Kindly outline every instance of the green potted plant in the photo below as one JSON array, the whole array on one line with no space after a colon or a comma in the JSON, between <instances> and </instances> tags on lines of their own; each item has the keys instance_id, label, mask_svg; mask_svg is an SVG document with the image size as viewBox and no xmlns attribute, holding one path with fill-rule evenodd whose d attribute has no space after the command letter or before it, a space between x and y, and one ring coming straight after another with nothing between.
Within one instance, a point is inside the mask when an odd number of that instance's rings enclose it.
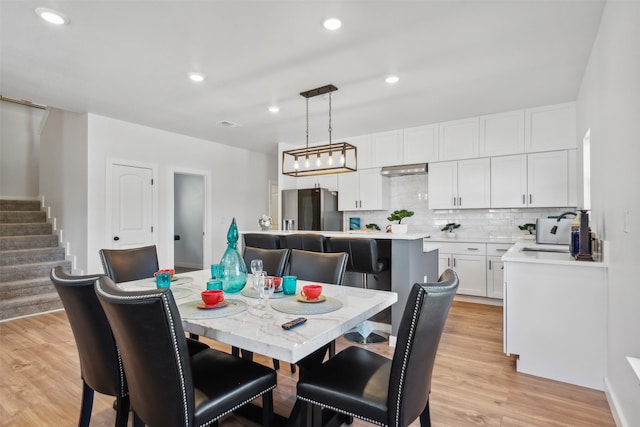
<instances>
[{"instance_id":1,"label":"green potted plant","mask_svg":"<svg viewBox=\"0 0 640 427\"><path fill-rule=\"evenodd\" d=\"M398 221L390 226L392 233L403 234L407 232L407 224L401 224L402 219L410 217L414 215L415 212L404 209L399 210L395 210L388 216L387 220L392 221Z\"/></svg>"},{"instance_id":2,"label":"green potted plant","mask_svg":"<svg viewBox=\"0 0 640 427\"><path fill-rule=\"evenodd\" d=\"M455 230L459 228L461 225L457 223L448 223L440 230L446 232L447 237L451 238L455 238L456 236L456 232Z\"/></svg>"}]
</instances>

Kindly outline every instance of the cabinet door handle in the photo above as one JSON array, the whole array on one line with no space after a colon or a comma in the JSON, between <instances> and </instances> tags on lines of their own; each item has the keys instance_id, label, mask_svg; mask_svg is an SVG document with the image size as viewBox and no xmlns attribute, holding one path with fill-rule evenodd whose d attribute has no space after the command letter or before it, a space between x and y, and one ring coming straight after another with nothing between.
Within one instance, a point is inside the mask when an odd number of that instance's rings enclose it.
<instances>
[{"instance_id":1,"label":"cabinet door handle","mask_svg":"<svg viewBox=\"0 0 640 427\"><path fill-rule=\"evenodd\" d=\"M470 251L475 251L479 250L479 248L469 247L466 249Z\"/></svg>"},{"instance_id":2,"label":"cabinet door handle","mask_svg":"<svg viewBox=\"0 0 640 427\"><path fill-rule=\"evenodd\" d=\"M456 265L456 260L454 256L453 261L453 266L455 269Z\"/></svg>"},{"instance_id":3,"label":"cabinet door handle","mask_svg":"<svg viewBox=\"0 0 640 427\"><path fill-rule=\"evenodd\" d=\"M461 207L462 203L461 201L461 197L459 197L458 200L458 207Z\"/></svg>"},{"instance_id":4,"label":"cabinet door handle","mask_svg":"<svg viewBox=\"0 0 640 427\"><path fill-rule=\"evenodd\" d=\"M529 194L529 204L532 204L532 194Z\"/></svg>"},{"instance_id":5,"label":"cabinet door handle","mask_svg":"<svg viewBox=\"0 0 640 427\"><path fill-rule=\"evenodd\" d=\"M509 250L507 249L495 249L497 253L498 252L506 252Z\"/></svg>"},{"instance_id":6,"label":"cabinet door handle","mask_svg":"<svg viewBox=\"0 0 640 427\"><path fill-rule=\"evenodd\" d=\"M456 197L453 197L453 206L456 206Z\"/></svg>"},{"instance_id":7,"label":"cabinet door handle","mask_svg":"<svg viewBox=\"0 0 640 427\"><path fill-rule=\"evenodd\" d=\"M356 199L355 204L355 208L358 208L358 202Z\"/></svg>"},{"instance_id":8,"label":"cabinet door handle","mask_svg":"<svg viewBox=\"0 0 640 427\"><path fill-rule=\"evenodd\" d=\"M522 204L525 205L526 203L526 197L524 193L522 196Z\"/></svg>"},{"instance_id":9,"label":"cabinet door handle","mask_svg":"<svg viewBox=\"0 0 640 427\"><path fill-rule=\"evenodd\" d=\"M489 270L493 269L492 268L492 262L493 261L489 260L488 265Z\"/></svg>"},{"instance_id":10,"label":"cabinet door handle","mask_svg":"<svg viewBox=\"0 0 640 427\"><path fill-rule=\"evenodd\" d=\"M447 266L449 267L451 266L451 262L450 258L447 258Z\"/></svg>"}]
</instances>

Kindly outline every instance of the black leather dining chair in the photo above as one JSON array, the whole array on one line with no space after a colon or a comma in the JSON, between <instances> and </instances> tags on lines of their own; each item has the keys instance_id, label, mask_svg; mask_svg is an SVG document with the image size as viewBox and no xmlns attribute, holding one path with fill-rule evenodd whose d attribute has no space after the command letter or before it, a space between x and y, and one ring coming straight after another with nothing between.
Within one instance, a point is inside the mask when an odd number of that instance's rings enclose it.
<instances>
[{"instance_id":1,"label":"black leather dining chair","mask_svg":"<svg viewBox=\"0 0 640 427\"><path fill-rule=\"evenodd\" d=\"M248 271L251 271L251 261L255 259L261 259L263 262L263 270L272 276L276 276L280 277L284 275L288 262L290 253L290 249L264 249L252 247L245 247L243 257L245 263ZM273 359L274 369L279 370L280 366L279 360ZM236 347L232 347L232 352L235 356L239 354L239 349ZM295 364L291 364L291 372L294 373L296 372ZM249 357L249 352L243 350L243 353Z\"/></svg>"},{"instance_id":2,"label":"black leather dining chair","mask_svg":"<svg viewBox=\"0 0 640 427\"><path fill-rule=\"evenodd\" d=\"M342 285L348 261L348 253L323 253L306 251L293 249L291 253L289 267L289 274L296 276L299 280L312 281ZM328 352L331 359L335 354L335 340L329 344Z\"/></svg>"},{"instance_id":3,"label":"black leather dining chair","mask_svg":"<svg viewBox=\"0 0 640 427\"><path fill-rule=\"evenodd\" d=\"M297 388L297 398L305 402L302 409L302 416L308 426L320 419L322 407L381 426L405 427L419 417L422 427L430 426L429 399L433 367L440 339L451 304L458 286L458 278L453 270L447 269L436 283L414 284L410 292L399 327L396 346L392 360L360 347L352 346L342 351L315 370L309 372L298 381Z\"/></svg>"},{"instance_id":4,"label":"black leather dining chair","mask_svg":"<svg viewBox=\"0 0 640 427\"><path fill-rule=\"evenodd\" d=\"M267 272L268 275L280 277L284 275L288 262L290 254L290 249L264 249L252 247L245 247L243 257L248 271L251 271L251 261L255 259L261 259L263 262L263 270Z\"/></svg>"},{"instance_id":5,"label":"black leather dining chair","mask_svg":"<svg viewBox=\"0 0 640 427\"><path fill-rule=\"evenodd\" d=\"M159 269L156 246L150 246L127 249L101 249L99 253L105 273L112 280L117 283L138 280L152 277Z\"/></svg>"},{"instance_id":6,"label":"black leather dining chair","mask_svg":"<svg viewBox=\"0 0 640 427\"><path fill-rule=\"evenodd\" d=\"M53 269L50 273L50 278L61 300L74 336L78 352L83 386L80 416L78 425L88 427L90 422L93 404L94 392L116 397L116 417L115 426L127 426L128 414L130 405L126 380L124 374L122 362L106 317L94 291L94 283L102 275L71 276L60 266Z\"/></svg>"},{"instance_id":7,"label":"black leather dining chair","mask_svg":"<svg viewBox=\"0 0 640 427\"><path fill-rule=\"evenodd\" d=\"M202 426L217 425L220 418L262 396L263 426L271 426L273 422L273 406L272 391L276 386L276 371L262 365L210 348L190 356L177 306L170 289L159 289L128 292L120 290L109 277L101 277L96 284L96 292L109 322L119 349L128 383L131 404L134 409L136 425L143 423L150 426Z\"/></svg>"},{"instance_id":8,"label":"black leather dining chair","mask_svg":"<svg viewBox=\"0 0 640 427\"><path fill-rule=\"evenodd\" d=\"M323 253L292 249L291 252L289 266L289 274L295 276L300 280L311 281L342 285L348 259L348 253Z\"/></svg>"}]
</instances>

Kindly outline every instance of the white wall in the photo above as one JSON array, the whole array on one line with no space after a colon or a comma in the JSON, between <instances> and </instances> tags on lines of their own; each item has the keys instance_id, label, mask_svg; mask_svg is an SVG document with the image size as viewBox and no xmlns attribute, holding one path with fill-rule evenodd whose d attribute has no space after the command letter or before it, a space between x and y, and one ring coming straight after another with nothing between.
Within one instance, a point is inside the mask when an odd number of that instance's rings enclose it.
<instances>
[{"instance_id":1,"label":"white wall","mask_svg":"<svg viewBox=\"0 0 640 427\"><path fill-rule=\"evenodd\" d=\"M0 100L0 197L8 199L36 199L39 195L38 185L39 181L40 135L40 127L45 114L45 110Z\"/></svg>"},{"instance_id":2,"label":"white wall","mask_svg":"<svg viewBox=\"0 0 640 427\"><path fill-rule=\"evenodd\" d=\"M583 80L577 101L578 131L580 138L591 128L592 217L608 247L608 282L607 359L605 388L619 426L640 426L640 381L633 373L625 357L630 356L640 357L640 282L638 278L640 253L640 154L640 1L607 1L600 27Z\"/></svg>"},{"instance_id":3,"label":"white wall","mask_svg":"<svg viewBox=\"0 0 640 427\"><path fill-rule=\"evenodd\" d=\"M56 231L62 235L62 244L68 248L68 258L73 261L74 273L81 274L86 273L87 257L86 245L87 215L87 116L56 109L50 109L42 129L41 138L39 173L39 194L44 197L45 205L51 208L51 217L55 219Z\"/></svg>"},{"instance_id":4,"label":"white wall","mask_svg":"<svg viewBox=\"0 0 640 427\"><path fill-rule=\"evenodd\" d=\"M108 159L148 164L157 169L156 183L158 190L158 222L155 231L157 242L160 265L173 265L173 174L174 170L202 170L211 172L211 182L206 184L211 203L207 216L207 235L211 238L212 253L205 256L204 265L218 261L226 247L226 232L231 221L235 216L239 229L258 230L257 217L268 209L268 179L277 179L276 159L271 156L130 123L90 114L88 118L88 139L89 143L88 160L89 171L88 226L88 272L102 272L98 256L99 249L110 247L109 226L106 222L107 216L106 191L107 163Z\"/></svg>"}]
</instances>

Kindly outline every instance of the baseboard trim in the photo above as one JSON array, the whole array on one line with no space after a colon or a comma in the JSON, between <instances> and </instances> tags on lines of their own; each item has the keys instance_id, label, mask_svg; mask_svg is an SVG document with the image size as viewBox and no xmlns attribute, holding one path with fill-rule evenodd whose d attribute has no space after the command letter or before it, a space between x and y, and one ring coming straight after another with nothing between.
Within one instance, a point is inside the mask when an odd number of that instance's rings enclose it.
<instances>
[{"instance_id":1,"label":"baseboard trim","mask_svg":"<svg viewBox=\"0 0 640 427\"><path fill-rule=\"evenodd\" d=\"M455 301L475 303L488 305L499 306L503 306L503 300L494 298L482 297L466 295L461 295L457 294L454 298Z\"/></svg>"},{"instance_id":2,"label":"baseboard trim","mask_svg":"<svg viewBox=\"0 0 640 427\"><path fill-rule=\"evenodd\" d=\"M619 400L616 396L611 387L610 382L607 376L605 376L604 381L604 391L615 423L617 427L631 427L629 423L626 420L623 413L619 411L620 406L619 404Z\"/></svg>"}]
</instances>

